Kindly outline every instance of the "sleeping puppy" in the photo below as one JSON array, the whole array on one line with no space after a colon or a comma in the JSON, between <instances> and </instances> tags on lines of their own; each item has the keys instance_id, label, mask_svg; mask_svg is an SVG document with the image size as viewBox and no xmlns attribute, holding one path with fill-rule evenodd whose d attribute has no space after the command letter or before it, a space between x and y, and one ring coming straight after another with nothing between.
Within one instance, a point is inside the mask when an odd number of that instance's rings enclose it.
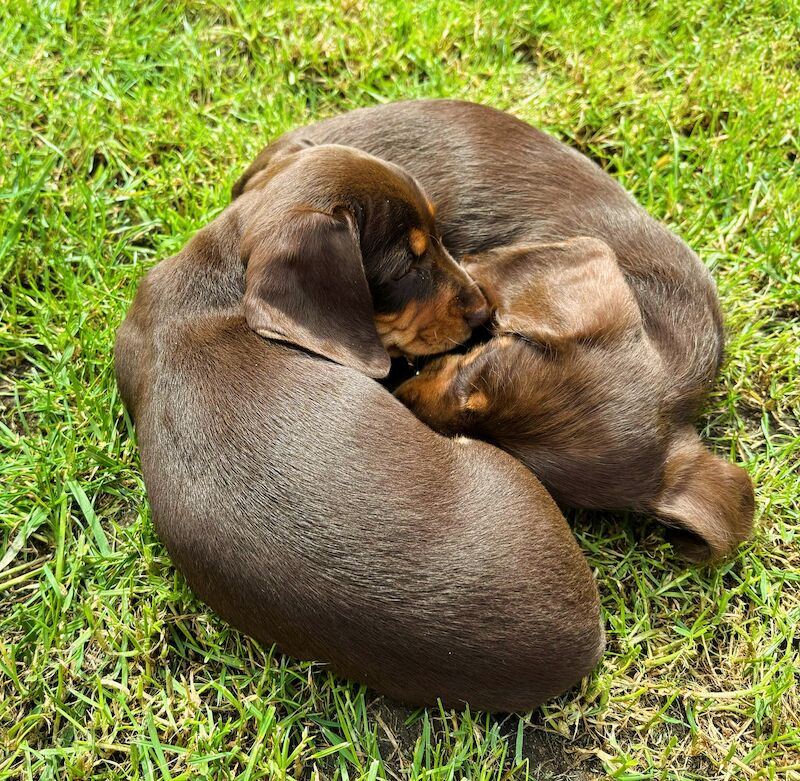
<instances>
[{"instance_id":1,"label":"sleeping puppy","mask_svg":"<svg viewBox=\"0 0 800 781\"><path fill-rule=\"evenodd\" d=\"M752 505L740 503L752 493L745 471L716 458L703 448L692 426L675 424L675 407L684 403L681 394L669 395L678 378L664 361L644 326L641 312L610 247L599 239L577 238L558 243L499 249L466 259L465 268L480 284L496 308L495 337L462 355L450 355L428 364L418 376L400 385L395 394L423 420L442 433L460 433L490 441L517 457L535 473L560 503L589 508L628 508L657 515L667 522L688 519L698 523L686 535L680 527L669 534L679 551L692 561L722 555L749 533ZM704 490L713 474L719 485L713 493Z\"/></svg>"},{"instance_id":2,"label":"sleeping puppy","mask_svg":"<svg viewBox=\"0 0 800 781\"><path fill-rule=\"evenodd\" d=\"M470 268L498 308L496 340L466 357L446 359L400 391L421 417L447 433L469 433L500 444L528 464L563 504L590 508L647 510L680 532L676 538L684 555L695 561L726 556L751 532L754 504L752 487L746 472L709 453L694 432L693 422L719 368L723 345L722 320L716 291L709 273L689 247L646 213L613 179L583 155L506 113L475 104L438 100L391 104L354 111L286 134L267 147L234 186L234 197L246 190L253 176L288 144L336 142L359 148L404 166L417 177L431 198L445 245L457 257L473 255ZM599 240L561 244L583 236ZM482 393L467 392L474 381Z\"/></svg>"},{"instance_id":3,"label":"sleeping puppy","mask_svg":"<svg viewBox=\"0 0 800 781\"><path fill-rule=\"evenodd\" d=\"M405 171L351 148L323 146L283 151L245 194L200 232L177 254L147 273L116 339L115 364L122 397L135 421L144 477L156 529L194 591L235 627L294 656L327 662L333 670L411 704L445 703L499 711L527 710L570 687L595 666L604 646L594 579L561 513L535 476L510 456L482 442L441 437L368 376L380 377L389 370L389 349L411 354L436 352L463 339L487 313L486 302L468 276L442 248L424 193Z\"/></svg>"}]
</instances>

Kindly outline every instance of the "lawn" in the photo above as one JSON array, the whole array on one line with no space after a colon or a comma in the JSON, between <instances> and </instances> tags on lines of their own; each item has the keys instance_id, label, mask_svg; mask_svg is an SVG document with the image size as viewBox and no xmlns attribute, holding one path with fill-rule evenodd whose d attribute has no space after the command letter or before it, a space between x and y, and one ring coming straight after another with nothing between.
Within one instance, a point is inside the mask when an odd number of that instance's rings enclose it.
<instances>
[{"instance_id":1,"label":"lawn","mask_svg":"<svg viewBox=\"0 0 800 781\"><path fill-rule=\"evenodd\" d=\"M448 3L354 2L64 2L10 3L0 9L0 280L0 447L0 779L377 778L476 779L799 779L800 461L800 6L795 0L712 3L707 0ZM641 518L580 516L574 528L600 582L609 651L589 681L533 714L508 716L402 709L313 665L287 659L231 630L195 600L173 568L150 523L134 439L112 379L112 339L145 269L176 251L228 202L231 183L265 142L290 127L355 107L404 97L463 97L510 110L590 155L697 250L718 281L729 333L728 358L699 425L716 450L747 467L757 488L757 531L734 559L715 570L687 568L664 542L660 527Z\"/></svg>"}]
</instances>

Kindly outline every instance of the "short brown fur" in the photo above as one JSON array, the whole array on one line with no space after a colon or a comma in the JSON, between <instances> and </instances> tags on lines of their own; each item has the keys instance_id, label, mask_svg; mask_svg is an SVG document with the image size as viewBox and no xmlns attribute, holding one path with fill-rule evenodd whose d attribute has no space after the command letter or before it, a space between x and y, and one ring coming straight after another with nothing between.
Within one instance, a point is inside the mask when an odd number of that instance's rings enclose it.
<instances>
[{"instance_id":1,"label":"short brown fur","mask_svg":"<svg viewBox=\"0 0 800 781\"><path fill-rule=\"evenodd\" d=\"M237 201L195 236L178 255L160 263L146 275L116 339L115 360L119 388L136 425L143 474L157 531L195 592L236 627L295 656L327 662L333 670L408 703L459 705L502 711L527 710L570 687L593 668L604 648L598 597L593 577L561 513L536 478L510 456L482 442L447 439L432 431L364 372L380 373L383 344L364 315L382 295L384 314L393 299L383 272L399 259L391 234L403 204L385 211L371 187L377 173L404 198L407 176L364 155L321 146L275 162L278 174L263 174ZM467 312L486 307L463 271L453 278ZM404 304L430 294L424 279L408 280Z\"/></svg>"},{"instance_id":2,"label":"short brown fur","mask_svg":"<svg viewBox=\"0 0 800 781\"><path fill-rule=\"evenodd\" d=\"M716 374L722 357L722 320L715 287L706 269L688 246L647 214L612 178L576 151L506 113L470 103L436 100L403 102L354 111L286 134L264 150L234 186L234 197L276 150L299 139L348 144L407 167L421 181L433 202L444 243L457 258L468 254L483 271L482 283L498 308L498 330L515 336L480 351L468 372L462 358L442 359L424 373L428 379L437 367L446 367L460 388L487 377L489 406L481 416L466 408L470 394L455 402L448 393L440 400L417 379L399 392L425 420L449 433L470 433L496 443L526 462L565 505L646 510L695 538L696 545L681 547L694 560L725 557L751 532L754 504L752 488L746 472L705 451L698 437L687 435ZM580 252L554 246L580 236L599 240L610 253L604 262L587 267L583 286L573 272L586 262ZM675 459L685 460L689 448L699 472L690 480L686 471L675 468ZM566 250L575 266L556 266ZM506 268L504 274L490 271L494 262ZM536 274L554 264L551 274Z\"/></svg>"}]
</instances>

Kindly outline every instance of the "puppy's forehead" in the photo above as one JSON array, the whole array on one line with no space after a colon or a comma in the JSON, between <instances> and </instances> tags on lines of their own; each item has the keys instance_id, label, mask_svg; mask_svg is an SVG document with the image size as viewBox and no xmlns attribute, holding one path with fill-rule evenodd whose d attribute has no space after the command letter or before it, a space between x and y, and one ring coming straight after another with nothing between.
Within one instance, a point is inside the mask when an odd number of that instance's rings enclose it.
<instances>
[{"instance_id":1,"label":"puppy's forehead","mask_svg":"<svg viewBox=\"0 0 800 781\"><path fill-rule=\"evenodd\" d=\"M421 186L411 174L401 167L389 162L380 161L400 186L399 197L405 202L412 207L420 225L425 226L427 231L431 231L434 223L434 215L431 203Z\"/></svg>"},{"instance_id":2,"label":"puppy's forehead","mask_svg":"<svg viewBox=\"0 0 800 781\"><path fill-rule=\"evenodd\" d=\"M306 148L297 152L297 159L305 165L311 164L320 173L326 172L332 177L368 190L372 189L393 191L413 200L415 205L425 205L426 199L415 179L403 168L356 148L337 144L326 144Z\"/></svg>"}]
</instances>

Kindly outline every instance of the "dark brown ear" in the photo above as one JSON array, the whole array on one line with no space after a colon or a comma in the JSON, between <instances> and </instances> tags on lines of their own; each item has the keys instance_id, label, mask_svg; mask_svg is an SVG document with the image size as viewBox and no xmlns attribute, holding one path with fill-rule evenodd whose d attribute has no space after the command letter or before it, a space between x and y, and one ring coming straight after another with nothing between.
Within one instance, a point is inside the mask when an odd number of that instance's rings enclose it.
<instances>
[{"instance_id":1,"label":"dark brown ear","mask_svg":"<svg viewBox=\"0 0 800 781\"><path fill-rule=\"evenodd\" d=\"M725 557L734 551L739 544L751 535L754 510L754 495L751 481L746 471L714 455L704 447L698 435L692 430L687 430L679 435L670 446L665 464L661 493L649 509L672 528L670 539L682 555L689 560L700 563Z\"/></svg>"},{"instance_id":2,"label":"dark brown ear","mask_svg":"<svg viewBox=\"0 0 800 781\"><path fill-rule=\"evenodd\" d=\"M390 368L390 359L376 330L371 296L363 267L356 226L348 212L338 210L335 216L311 210L294 210L260 228L243 240L243 254L247 262L246 289L243 304L248 325L260 335L289 342L375 378L386 377Z\"/></svg>"},{"instance_id":3,"label":"dark brown ear","mask_svg":"<svg viewBox=\"0 0 800 781\"><path fill-rule=\"evenodd\" d=\"M262 150L253 162L233 185L230 199L234 200L242 194L246 189L250 189L257 184L263 177L259 176L262 172L266 172L281 160L290 155L315 145L307 139L289 140L282 138L278 138Z\"/></svg>"},{"instance_id":4,"label":"dark brown ear","mask_svg":"<svg viewBox=\"0 0 800 781\"><path fill-rule=\"evenodd\" d=\"M465 259L465 270L475 279L495 308L497 332L516 333L559 350L578 340L609 338L630 329L641 329L641 314L637 303L619 267L613 250L603 242L595 238L580 237L553 244L517 245L501 248Z\"/></svg>"}]
</instances>

